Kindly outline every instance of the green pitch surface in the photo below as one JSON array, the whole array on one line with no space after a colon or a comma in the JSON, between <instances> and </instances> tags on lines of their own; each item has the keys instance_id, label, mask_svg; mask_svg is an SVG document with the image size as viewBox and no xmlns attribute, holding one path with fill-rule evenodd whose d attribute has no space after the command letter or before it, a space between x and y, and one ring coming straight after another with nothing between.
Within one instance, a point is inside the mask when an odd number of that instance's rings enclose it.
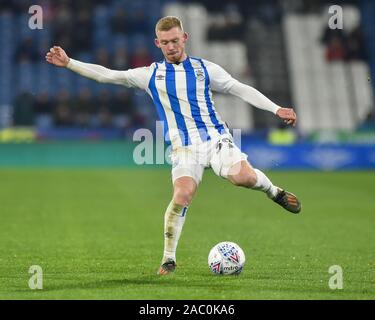
<instances>
[{"instance_id":1,"label":"green pitch surface","mask_svg":"<svg viewBox=\"0 0 375 320\"><path fill-rule=\"evenodd\" d=\"M0 169L0 208L1 212L0 235L0 299L375 299L375 199L374 190L375 172L353 173L279 172L267 173L274 182L299 195L303 204L302 212L299 216L288 213L269 200L260 192L238 188L208 171L188 212L177 255L178 268L175 274L164 278L156 275L163 249L163 221L164 211L171 197L171 186L169 169ZM225 277L210 275L207 265L207 255L213 245L224 240L234 241L242 247L248 260L241 275ZM43 271L43 290L31 290L28 285L30 275L28 271L31 265L39 265ZM341 266L343 273L343 290L329 289L329 279L334 275L327 272L332 264Z\"/></svg>"}]
</instances>

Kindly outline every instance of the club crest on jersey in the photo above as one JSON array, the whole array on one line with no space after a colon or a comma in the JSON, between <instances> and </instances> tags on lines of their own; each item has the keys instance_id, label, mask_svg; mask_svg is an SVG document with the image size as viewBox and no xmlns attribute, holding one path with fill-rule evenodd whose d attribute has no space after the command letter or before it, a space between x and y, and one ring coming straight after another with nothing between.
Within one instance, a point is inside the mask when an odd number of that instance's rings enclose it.
<instances>
[{"instance_id":1,"label":"club crest on jersey","mask_svg":"<svg viewBox=\"0 0 375 320\"><path fill-rule=\"evenodd\" d=\"M197 80L202 81L205 79L205 75L203 70L201 69L196 69L194 70L195 74L195 75L197 79Z\"/></svg>"}]
</instances>

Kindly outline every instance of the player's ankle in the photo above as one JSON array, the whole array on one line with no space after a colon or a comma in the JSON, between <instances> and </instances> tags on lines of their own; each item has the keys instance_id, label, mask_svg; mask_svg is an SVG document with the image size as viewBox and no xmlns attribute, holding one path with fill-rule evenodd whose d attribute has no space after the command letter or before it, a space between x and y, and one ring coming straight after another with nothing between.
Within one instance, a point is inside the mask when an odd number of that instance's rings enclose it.
<instances>
[{"instance_id":1,"label":"player's ankle","mask_svg":"<svg viewBox=\"0 0 375 320\"><path fill-rule=\"evenodd\" d=\"M281 189L282 188L280 188L276 186L272 186L266 193L269 198L271 199L275 199Z\"/></svg>"},{"instance_id":2,"label":"player's ankle","mask_svg":"<svg viewBox=\"0 0 375 320\"><path fill-rule=\"evenodd\" d=\"M176 262L176 257L175 255L167 254L169 255L164 255L162 259L162 264L168 261L172 261L171 260L175 262Z\"/></svg>"}]
</instances>

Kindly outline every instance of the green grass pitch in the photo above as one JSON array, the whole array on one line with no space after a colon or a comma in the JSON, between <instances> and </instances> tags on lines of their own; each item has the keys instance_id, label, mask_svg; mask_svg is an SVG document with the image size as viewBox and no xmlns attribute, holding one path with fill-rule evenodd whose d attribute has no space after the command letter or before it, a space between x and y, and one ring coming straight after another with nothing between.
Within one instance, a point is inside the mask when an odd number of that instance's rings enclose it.
<instances>
[{"instance_id":1,"label":"green grass pitch","mask_svg":"<svg viewBox=\"0 0 375 320\"><path fill-rule=\"evenodd\" d=\"M375 197L374 190L375 172L320 173L316 172L267 172L273 182L297 194L302 200L303 208L300 216L287 213L259 192L235 187L208 170L189 210L177 253L178 268L175 274L167 277L156 276L163 249L163 215L171 196L170 170L166 169L85 169L1 168L0 173L0 209L1 213L0 234L0 299L375 299ZM224 240L234 241L242 247L248 260L241 275L225 277L210 275L207 264L207 255L213 245ZM27 286L31 275L27 271L32 264L43 268L43 290L32 290ZM328 285L331 275L328 270L331 265L340 265L343 271L343 290L331 290Z\"/></svg>"}]
</instances>

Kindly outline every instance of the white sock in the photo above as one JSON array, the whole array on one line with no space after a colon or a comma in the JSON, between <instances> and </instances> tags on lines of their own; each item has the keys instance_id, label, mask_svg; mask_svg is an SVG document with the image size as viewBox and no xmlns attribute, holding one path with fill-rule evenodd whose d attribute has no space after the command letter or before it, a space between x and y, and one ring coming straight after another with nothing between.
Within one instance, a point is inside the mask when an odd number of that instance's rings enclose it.
<instances>
[{"instance_id":1,"label":"white sock","mask_svg":"<svg viewBox=\"0 0 375 320\"><path fill-rule=\"evenodd\" d=\"M164 253L162 263L164 263L168 258L172 259L176 262L176 250L177 246L185 220L185 216L186 214L187 208L177 204L172 200L166 210L164 220Z\"/></svg>"},{"instance_id":2,"label":"white sock","mask_svg":"<svg viewBox=\"0 0 375 320\"><path fill-rule=\"evenodd\" d=\"M278 191L278 188L272 184L272 183L266 175L261 171L257 169L254 169L255 172L257 176L257 181L253 188L254 189L259 190L264 192L269 196L267 197L273 198L277 195Z\"/></svg>"}]
</instances>

